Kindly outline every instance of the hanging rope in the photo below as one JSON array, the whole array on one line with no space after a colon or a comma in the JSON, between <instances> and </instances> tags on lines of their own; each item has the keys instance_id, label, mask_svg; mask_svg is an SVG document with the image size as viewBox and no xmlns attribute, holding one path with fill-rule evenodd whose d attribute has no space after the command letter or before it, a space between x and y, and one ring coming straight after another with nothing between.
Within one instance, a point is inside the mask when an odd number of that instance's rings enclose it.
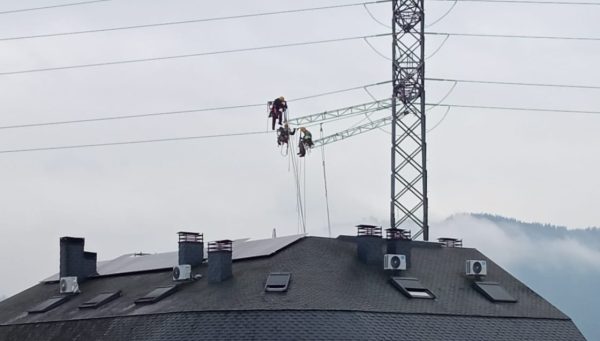
<instances>
[{"instance_id":1,"label":"hanging rope","mask_svg":"<svg viewBox=\"0 0 600 341\"><path fill-rule=\"evenodd\" d=\"M303 232L301 233L306 234L306 224L305 201L303 205L303 202L300 181L302 172L300 163L296 163L296 155L294 145L291 141L291 136L288 135L288 141L286 151L292 166L294 175L294 180L296 188L296 203L298 219L298 233ZM288 122L289 115L287 109L284 113L285 124ZM289 170L289 163L288 165L288 172ZM304 184L304 190L306 185ZM288 152L291 150L291 153Z\"/></svg>"},{"instance_id":2,"label":"hanging rope","mask_svg":"<svg viewBox=\"0 0 600 341\"><path fill-rule=\"evenodd\" d=\"M302 166L303 172L303 206L304 220L303 218L304 223L304 227L303 234L306 234L307 211L306 198L306 171L306 158L303 158L303 168Z\"/></svg>"},{"instance_id":3,"label":"hanging rope","mask_svg":"<svg viewBox=\"0 0 600 341\"><path fill-rule=\"evenodd\" d=\"M302 203L301 191L300 184L300 164L297 164L294 156L290 156L291 161L294 173L294 180L296 188L296 201L298 220L298 233L306 230L305 225L303 208ZM296 151L292 147L292 152Z\"/></svg>"},{"instance_id":4,"label":"hanging rope","mask_svg":"<svg viewBox=\"0 0 600 341\"><path fill-rule=\"evenodd\" d=\"M322 163L323 168L324 188L326 204L327 217L328 229L328 237L331 238L331 233L330 212L329 207L328 196L327 179L326 175L325 156L324 145L321 145L321 149ZM323 128L321 123L320 128L320 138L322 139L324 134L323 133Z\"/></svg>"}]
</instances>

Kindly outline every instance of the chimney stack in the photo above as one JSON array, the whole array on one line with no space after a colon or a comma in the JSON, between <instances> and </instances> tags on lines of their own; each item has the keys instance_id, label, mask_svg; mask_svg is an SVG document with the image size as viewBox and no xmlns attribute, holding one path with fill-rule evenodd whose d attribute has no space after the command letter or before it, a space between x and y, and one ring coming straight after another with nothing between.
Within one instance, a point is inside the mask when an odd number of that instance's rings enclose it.
<instances>
[{"instance_id":1,"label":"chimney stack","mask_svg":"<svg viewBox=\"0 0 600 341\"><path fill-rule=\"evenodd\" d=\"M89 277L97 274L97 254L92 252L84 252L84 245L85 241L84 238L67 237L60 237L60 269L59 274L60 278L64 277L75 276L80 283Z\"/></svg>"},{"instance_id":2,"label":"chimney stack","mask_svg":"<svg viewBox=\"0 0 600 341\"><path fill-rule=\"evenodd\" d=\"M383 264L382 243L382 236L381 227L370 225L357 225L357 251L359 260L366 264L372 264L379 265Z\"/></svg>"},{"instance_id":3,"label":"chimney stack","mask_svg":"<svg viewBox=\"0 0 600 341\"><path fill-rule=\"evenodd\" d=\"M386 253L391 254L400 254L405 255L406 263L408 269L411 265L411 248L412 250L411 234L410 230L407 230L395 228L387 228L386 231Z\"/></svg>"},{"instance_id":4,"label":"chimney stack","mask_svg":"<svg viewBox=\"0 0 600 341\"><path fill-rule=\"evenodd\" d=\"M460 239L443 237L442 238L438 238L438 242L442 244L442 247L453 247L455 248L462 247L462 240Z\"/></svg>"},{"instance_id":5,"label":"chimney stack","mask_svg":"<svg viewBox=\"0 0 600 341\"><path fill-rule=\"evenodd\" d=\"M208 279L209 283L215 283L222 282L232 277L232 240L221 240L208 243Z\"/></svg>"},{"instance_id":6,"label":"chimney stack","mask_svg":"<svg viewBox=\"0 0 600 341\"><path fill-rule=\"evenodd\" d=\"M203 234L192 232L178 232L179 239L178 264L180 265L184 264L188 264L193 267L199 265L203 262L204 258Z\"/></svg>"}]
</instances>

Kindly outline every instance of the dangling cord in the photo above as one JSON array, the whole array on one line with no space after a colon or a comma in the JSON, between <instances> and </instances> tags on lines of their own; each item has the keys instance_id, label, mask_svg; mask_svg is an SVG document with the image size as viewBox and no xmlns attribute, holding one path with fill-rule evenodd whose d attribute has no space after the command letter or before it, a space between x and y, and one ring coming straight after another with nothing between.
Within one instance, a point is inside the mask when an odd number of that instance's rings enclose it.
<instances>
[{"instance_id":1,"label":"dangling cord","mask_svg":"<svg viewBox=\"0 0 600 341\"><path fill-rule=\"evenodd\" d=\"M303 202L304 222L304 227L303 234L307 235L306 234L307 211L306 198L307 197L306 192L306 172L307 174L306 167L306 158L303 158L303 188Z\"/></svg>"},{"instance_id":2,"label":"dangling cord","mask_svg":"<svg viewBox=\"0 0 600 341\"><path fill-rule=\"evenodd\" d=\"M331 237L331 231L330 214L328 198L327 178L326 175L325 156L324 145L321 145L322 166L323 166L324 187L325 191L326 207L327 214L328 230L328 235L330 239ZM322 124L321 122L320 129L320 139L324 138L323 137L323 131Z\"/></svg>"},{"instance_id":3,"label":"dangling cord","mask_svg":"<svg viewBox=\"0 0 600 341\"><path fill-rule=\"evenodd\" d=\"M295 162L295 156L290 156L292 164L294 170L294 174L297 196L296 194L296 199L298 218L298 233L300 233L300 227L301 225L304 232L306 230L303 210L302 203L301 191L300 182L300 164ZM292 148L292 154L296 151Z\"/></svg>"}]
</instances>

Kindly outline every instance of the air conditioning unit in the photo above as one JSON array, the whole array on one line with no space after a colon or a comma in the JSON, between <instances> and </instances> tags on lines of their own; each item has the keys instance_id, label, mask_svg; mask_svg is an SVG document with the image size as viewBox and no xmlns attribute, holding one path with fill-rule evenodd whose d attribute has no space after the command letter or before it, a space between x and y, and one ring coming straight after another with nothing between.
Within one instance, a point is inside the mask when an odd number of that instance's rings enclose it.
<instances>
[{"instance_id":1,"label":"air conditioning unit","mask_svg":"<svg viewBox=\"0 0 600 341\"><path fill-rule=\"evenodd\" d=\"M64 277L60 278L59 285L61 294L69 294L80 293L79 289L76 275L72 277Z\"/></svg>"},{"instance_id":2,"label":"air conditioning unit","mask_svg":"<svg viewBox=\"0 0 600 341\"><path fill-rule=\"evenodd\" d=\"M469 276L483 276L487 275L487 268L486 261L484 260L467 260L466 263L466 274Z\"/></svg>"},{"instance_id":3,"label":"air conditioning unit","mask_svg":"<svg viewBox=\"0 0 600 341\"><path fill-rule=\"evenodd\" d=\"M172 271L174 281L180 281L187 280L191 279L191 265L187 264L182 264L184 265L178 265L174 267L173 268L173 273Z\"/></svg>"},{"instance_id":4,"label":"air conditioning unit","mask_svg":"<svg viewBox=\"0 0 600 341\"><path fill-rule=\"evenodd\" d=\"M385 254L384 257L384 270L406 270L406 259L405 255L399 254Z\"/></svg>"}]
</instances>

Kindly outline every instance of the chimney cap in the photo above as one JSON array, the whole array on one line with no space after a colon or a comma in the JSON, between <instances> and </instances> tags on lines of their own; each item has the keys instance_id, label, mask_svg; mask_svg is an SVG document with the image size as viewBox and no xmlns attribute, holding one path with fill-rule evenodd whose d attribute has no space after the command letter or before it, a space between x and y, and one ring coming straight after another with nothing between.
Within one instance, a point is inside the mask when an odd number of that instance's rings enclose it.
<instances>
[{"instance_id":1,"label":"chimney cap","mask_svg":"<svg viewBox=\"0 0 600 341\"><path fill-rule=\"evenodd\" d=\"M223 251L227 251L231 252L232 250L232 240L225 239L227 240L223 240L213 241L208 243L208 252Z\"/></svg>"},{"instance_id":2,"label":"chimney cap","mask_svg":"<svg viewBox=\"0 0 600 341\"><path fill-rule=\"evenodd\" d=\"M81 237L76 237L64 236L60 238L60 241L71 242L78 242L82 243L86 240L85 239Z\"/></svg>"},{"instance_id":3,"label":"chimney cap","mask_svg":"<svg viewBox=\"0 0 600 341\"><path fill-rule=\"evenodd\" d=\"M410 230L395 228L390 228L386 229L386 238L390 240L411 240L411 232Z\"/></svg>"},{"instance_id":4,"label":"chimney cap","mask_svg":"<svg viewBox=\"0 0 600 341\"><path fill-rule=\"evenodd\" d=\"M195 232L189 232L179 231L181 232L177 232L179 237L179 243L184 242L190 242L203 243L203 234Z\"/></svg>"},{"instance_id":5,"label":"chimney cap","mask_svg":"<svg viewBox=\"0 0 600 341\"><path fill-rule=\"evenodd\" d=\"M444 244L441 246L446 247L462 247L462 239L453 238L447 237L440 237L439 239L438 237L438 242Z\"/></svg>"},{"instance_id":6,"label":"chimney cap","mask_svg":"<svg viewBox=\"0 0 600 341\"><path fill-rule=\"evenodd\" d=\"M356 226L357 228L357 235L360 236L370 236L381 237L382 235L382 229L380 226L361 224L360 224Z\"/></svg>"}]
</instances>

